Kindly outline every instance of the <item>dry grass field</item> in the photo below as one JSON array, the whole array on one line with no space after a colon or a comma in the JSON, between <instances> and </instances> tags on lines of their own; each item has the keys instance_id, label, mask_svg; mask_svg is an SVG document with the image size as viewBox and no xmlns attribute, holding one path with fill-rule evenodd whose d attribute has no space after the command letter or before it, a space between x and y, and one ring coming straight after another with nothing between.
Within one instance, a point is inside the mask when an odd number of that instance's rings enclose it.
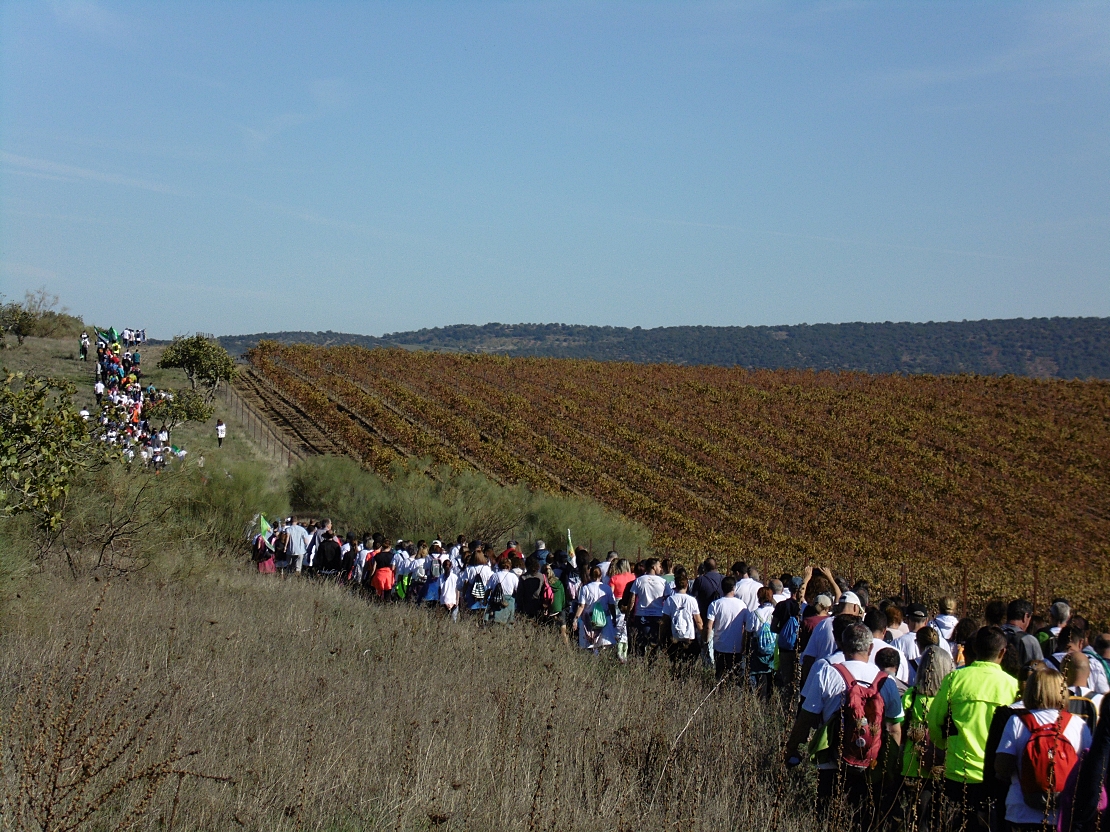
<instances>
[{"instance_id":1,"label":"dry grass field","mask_svg":"<svg viewBox=\"0 0 1110 832\"><path fill-rule=\"evenodd\" d=\"M572 651L553 633L528 626L491 630L446 620L407 606L372 606L338 587L218 570L198 582L162 585L145 581L43 583L34 599L20 598L4 612L0 654L0 703L3 707L3 825L20 829L113 829L130 822L138 829L513 830L813 829L815 819L777 762L784 736L781 718L730 687L717 689L700 678L674 679L665 667L621 666Z\"/></svg>"}]
</instances>

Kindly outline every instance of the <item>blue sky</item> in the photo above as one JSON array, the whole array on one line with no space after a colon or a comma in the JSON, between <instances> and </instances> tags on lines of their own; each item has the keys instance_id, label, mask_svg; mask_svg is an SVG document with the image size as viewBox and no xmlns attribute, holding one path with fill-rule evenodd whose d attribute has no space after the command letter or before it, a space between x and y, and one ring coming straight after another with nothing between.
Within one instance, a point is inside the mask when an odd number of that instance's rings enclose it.
<instances>
[{"instance_id":1,"label":"blue sky","mask_svg":"<svg viewBox=\"0 0 1110 832\"><path fill-rule=\"evenodd\" d=\"M652 326L686 324L730 325L1110 314L1110 3L536 3L26 2L0 3L0 290L10 298L44 285L74 311L104 324L145 326L153 335L332 329L373 334L454 323L547 322Z\"/></svg>"}]
</instances>

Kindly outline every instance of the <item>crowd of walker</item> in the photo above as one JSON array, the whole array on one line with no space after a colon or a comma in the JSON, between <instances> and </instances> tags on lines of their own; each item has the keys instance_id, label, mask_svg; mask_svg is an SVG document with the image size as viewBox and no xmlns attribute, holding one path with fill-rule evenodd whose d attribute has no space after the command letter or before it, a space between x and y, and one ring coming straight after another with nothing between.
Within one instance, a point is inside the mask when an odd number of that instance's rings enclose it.
<instances>
[{"instance_id":1,"label":"crowd of walker","mask_svg":"<svg viewBox=\"0 0 1110 832\"><path fill-rule=\"evenodd\" d=\"M726 574L710 556L694 569L653 556L633 563L614 552L599 560L583 548L550 552L540 540L529 555L513 540L502 548L460 536L450 543L384 539L383 535L336 534L329 520L300 522L291 516L254 536L254 550L260 573L283 571L337 581L375 601L424 605L454 619L470 618L489 627L527 620L553 629L581 649L620 660L666 661L674 672L715 673L717 687L736 685L784 709L794 724L786 740L783 766L815 765L817 806L855 829L1097 830L1105 818L1110 740L1110 634L1100 633L1064 599L1055 599L1042 619L1027 600L990 601L979 618L957 615L959 602L944 596L932 608L900 598L873 599L867 582L852 584L823 567L765 580L756 567L734 562Z\"/></svg>"},{"instance_id":2,"label":"crowd of walker","mask_svg":"<svg viewBox=\"0 0 1110 832\"><path fill-rule=\"evenodd\" d=\"M140 348L146 341L145 330L126 328L118 333L114 328L106 331L96 330L95 363L93 391L99 412L95 419L96 425L92 432L101 441L117 448L127 462L138 461L159 471L173 461L184 461L188 451L170 443L170 431L164 423L155 427L148 417L151 405L166 399L172 399L172 393L158 390L153 384L143 384L142 356ZM79 359L86 362L93 353L89 335L83 332L79 344ZM79 414L88 422L94 416L83 407Z\"/></svg>"}]
</instances>

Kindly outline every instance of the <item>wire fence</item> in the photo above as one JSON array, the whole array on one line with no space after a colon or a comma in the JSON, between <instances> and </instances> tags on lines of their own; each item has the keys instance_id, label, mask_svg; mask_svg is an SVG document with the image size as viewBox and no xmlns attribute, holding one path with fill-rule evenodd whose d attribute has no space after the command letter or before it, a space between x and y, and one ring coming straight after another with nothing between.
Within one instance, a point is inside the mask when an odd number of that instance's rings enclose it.
<instances>
[{"instance_id":1,"label":"wire fence","mask_svg":"<svg viewBox=\"0 0 1110 832\"><path fill-rule=\"evenodd\" d=\"M290 442L275 429L266 417L259 413L257 409L243 398L229 383L221 385L219 394L229 412L245 429L246 433L264 453L289 468L306 457L305 453Z\"/></svg>"}]
</instances>

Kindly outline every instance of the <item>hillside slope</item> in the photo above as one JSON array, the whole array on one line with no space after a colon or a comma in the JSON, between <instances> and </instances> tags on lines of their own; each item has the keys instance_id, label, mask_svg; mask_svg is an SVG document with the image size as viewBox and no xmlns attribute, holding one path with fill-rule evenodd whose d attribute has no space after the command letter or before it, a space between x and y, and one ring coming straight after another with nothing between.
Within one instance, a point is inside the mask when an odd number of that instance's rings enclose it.
<instances>
[{"instance_id":1,"label":"hillside slope","mask_svg":"<svg viewBox=\"0 0 1110 832\"><path fill-rule=\"evenodd\" d=\"M708 552L794 570L809 562L827 562L896 590L901 562L907 564L911 583L931 593L960 592L964 567L968 568L972 598L1001 593L1061 592L1110 613L1103 596L1110 576L1110 383L1001 378L861 375L534 359L265 344L251 353L255 375L266 380L272 395L290 400L371 467L382 470L404 453L425 456L453 465L477 467L496 479L589 495L652 528L657 546L684 553L688 562Z\"/></svg>"},{"instance_id":2,"label":"hillside slope","mask_svg":"<svg viewBox=\"0 0 1110 832\"><path fill-rule=\"evenodd\" d=\"M330 346L394 347L441 351L697 365L861 371L876 373L1022 375L1045 378L1110 378L1110 318L1045 318L934 323L857 323L764 327L664 327L653 329L532 324L461 325L389 334L379 337L329 332L284 332L222 337L220 342L233 353L242 354L262 340Z\"/></svg>"}]
</instances>

